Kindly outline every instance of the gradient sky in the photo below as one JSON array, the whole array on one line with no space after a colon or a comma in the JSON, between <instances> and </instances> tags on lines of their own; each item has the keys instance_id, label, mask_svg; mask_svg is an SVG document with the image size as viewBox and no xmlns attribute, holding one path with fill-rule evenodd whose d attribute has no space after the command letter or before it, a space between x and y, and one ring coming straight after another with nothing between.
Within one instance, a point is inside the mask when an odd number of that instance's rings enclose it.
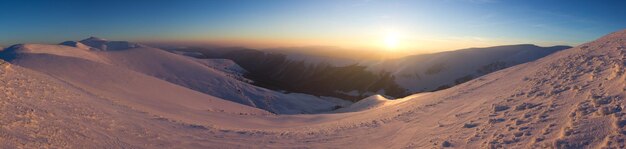
<instances>
[{"instance_id":1,"label":"gradient sky","mask_svg":"<svg viewBox=\"0 0 626 149\"><path fill-rule=\"evenodd\" d=\"M151 0L106 1L70 0L60 1L16 0L8 1L2 0L0 6L0 46L6 46L18 43L56 43L67 40L77 40L91 36L117 40L144 41L185 41L204 42L225 45L238 45L258 48L296 46L337 46L347 48L384 48L384 40L389 36L396 38L398 45L397 49L425 51L448 50L460 48L526 43L542 45L575 45L592 40L608 33L626 28L626 1L620 0L434 0L307 0Z\"/></svg>"}]
</instances>

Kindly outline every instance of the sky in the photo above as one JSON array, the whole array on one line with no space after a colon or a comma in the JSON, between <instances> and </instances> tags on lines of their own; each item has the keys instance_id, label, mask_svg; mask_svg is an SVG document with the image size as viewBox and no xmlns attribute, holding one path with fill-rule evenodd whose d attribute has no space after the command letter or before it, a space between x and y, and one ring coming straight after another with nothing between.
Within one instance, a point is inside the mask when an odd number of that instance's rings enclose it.
<instances>
[{"instance_id":1,"label":"sky","mask_svg":"<svg viewBox=\"0 0 626 149\"><path fill-rule=\"evenodd\" d=\"M353 49L371 49L431 52L471 47L482 47L511 44L535 44L544 46L557 45L577 45L597 38L603 35L626 28L626 1L620 0L443 0L235 0L153 0L113 1L66 0L62 1L50 0L0 0L0 47L20 43L56 43L68 40L79 40L91 36L95 36L112 40L123 40L145 42L194 42L230 46L244 46L254 48L286 47L295 46L332 46Z\"/></svg>"}]
</instances>

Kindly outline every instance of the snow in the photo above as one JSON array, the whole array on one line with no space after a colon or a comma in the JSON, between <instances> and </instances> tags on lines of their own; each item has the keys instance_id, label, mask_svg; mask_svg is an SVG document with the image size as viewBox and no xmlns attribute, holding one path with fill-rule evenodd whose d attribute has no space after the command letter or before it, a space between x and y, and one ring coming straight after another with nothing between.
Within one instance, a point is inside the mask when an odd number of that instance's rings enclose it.
<instances>
[{"instance_id":1,"label":"snow","mask_svg":"<svg viewBox=\"0 0 626 149\"><path fill-rule=\"evenodd\" d=\"M4 54L4 56L13 56L25 54L47 54L61 56L78 58L102 63L110 63L107 59L102 58L86 49L80 48L70 47L63 45L55 45L33 44L21 44L13 46L2 52L4 53L13 53L11 54Z\"/></svg>"},{"instance_id":2,"label":"snow","mask_svg":"<svg viewBox=\"0 0 626 149\"><path fill-rule=\"evenodd\" d=\"M137 48L146 47L148 47L143 45L126 41L108 41L108 40L96 37L90 37L88 38L77 42L79 42L83 44L97 49L106 51L109 50L114 50L112 51L119 50L123 50Z\"/></svg>"},{"instance_id":3,"label":"snow","mask_svg":"<svg viewBox=\"0 0 626 149\"><path fill-rule=\"evenodd\" d=\"M558 52L537 60L498 71L451 88L435 92L410 96L396 102L375 95L355 105L356 109L348 112L305 115L273 115L253 108L232 103L181 87L120 66L103 64L85 59L47 54L30 54L10 62L19 65L5 64L0 68L0 81L6 85L0 86L0 142L3 148L346 148L441 148L445 146L461 148L623 148L626 144L625 126L626 116L624 111L626 92L626 29L576 47ZM96 72L82 71L94 67ZM233 110L224 113L219 110ZM218 110L201 110L209 108Z\"/></svg>"},{"instance_id":4,"label":"snow","mask_svg":"<svg viewBox=\"0 0 626 149\"><path fill-rule=\"evenodd\" d=\"M564 46L546 47L540 47L533 45L511 45L509 46L500 46L484 48L474 48L430 54L424 54L411 56L379 62L368 62L363 64L368 66L368 69L375 72L382 71L390 72L396 79L396 83L410 92L418 92L431 91L443 86L453 86L458 84L456 80L460 81L478 77L490 72L488 68L484 73L483 69L490 65L499 68L504 68L534 60L550 54L559 50L568 48Z\"/></svg>"},{"instance_id":5,"label":"snow","mask_svg":"<svg viewBox=\"0 0 626 149\"><path fill-rule=\"evenodd\" d=\"M6 55L14 55L22 57L39 54L54 55L62 57L47 57L51 59L61 59L67 57L84 59L117 67L116 71L91 74L92 78L104 75L110 75L121 70L128 70L140 73L191 89L224 99L276 113L285 114L317 113L326 112L334 109L339 104L315 96L298 94L286 94L275 91L254 86L248 83L252 82L242 76L245 71L240 67L231 61L221 60L202 60L170 53L163 50L144 46L110 46L114 43L129 43L126 45L136 45L136 44L123 41L109 41L94 37L80 41L86 45L101 47L97 50L80 48L63 45L51 45L29 44L14 46L15 53ZM18 65L31 64L31 66L58 64L58 62L43 62L35 58L28 59L24 58L17 58L14 63ZM77 62L60 65L64 67L82 67L79 70L94 72L96 68L77 66L85 62ZM29 68L41 71L55 68L60 66ZM70 75L72 74L60 72L59 76ZM66 79L75 79L73 76Z\"/></svg>"},{"instance_id":6,"label":"snow","mask_svg":"<svg viewBox=\"0 0 626 149\"><path fill-rule=\"evenodd\" d=\"M248 72L243 68L237 64L233 61L228 59L196 59L196 60L205 65L214 69L220 70L220 71L232 74L239 75L243 75Z\"/></svg>"},{"instance_id":7,"label":"snow","mask_svg":"<svg viewBox=\"0 0 626 149\"><path fill-rule=\"evenodd\" d=\"M413 99L423 95L428 94L429 93L421 93L419 94L415 94L404 98L394 99L389 99L382 96L378 94L363 99L347 107L336 110L334 112L340 113L345 112L355 112L373 109L376 108L394 105L400 103L407 101L410 99Z\"/></svg>"},{"instance_id":8,"label":"snow","mask_svg":"<svg viewBox=\"0 0 626 149\"><path fill-rule=\"evenodd\" d=\"M63 45L77 48L81 49L90 50L94 50L95 48L90 47L80 42L72 41L66 41L61 43L58 45Z\"/></svg>"}]
</instances>

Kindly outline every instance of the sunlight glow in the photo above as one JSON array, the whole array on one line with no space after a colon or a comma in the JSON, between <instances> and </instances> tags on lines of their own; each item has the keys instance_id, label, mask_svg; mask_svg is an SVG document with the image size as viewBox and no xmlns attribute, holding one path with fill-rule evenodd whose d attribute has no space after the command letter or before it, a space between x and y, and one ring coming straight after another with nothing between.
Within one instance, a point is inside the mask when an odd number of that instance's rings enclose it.
<instances>
[{"instance_id":1,"label":"sunlight glow","mask_svg":"<svg viewBox=\"0 0 626 149\"><path fill-rule=\"evenodd\" d=\"M387 50L394 50L398 48L398 38L396 34L392 33L388 33L384 38L384 46L385 46Z\"/></svg>"}]
</instances>

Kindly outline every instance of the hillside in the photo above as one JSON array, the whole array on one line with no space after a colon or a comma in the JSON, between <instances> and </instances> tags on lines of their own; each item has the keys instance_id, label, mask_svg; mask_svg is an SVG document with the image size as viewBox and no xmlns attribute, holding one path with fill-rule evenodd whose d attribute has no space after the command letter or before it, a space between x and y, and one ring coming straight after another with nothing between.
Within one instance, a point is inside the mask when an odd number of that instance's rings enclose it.
<instances>
[{"instance_id":1,"label":"hillside","mask_svg":"<svg viewBox=\"0 0 626 149\"><path fill-rule=\"evenodd\" d=\"M71 82L65 83L63 78L53 72L75 71L76 77L90 77L78 68L64 69L59 65L45 73L39 73L4 63L0 73L0 80L6 82L1 91L2 128L0 142L6 147L23 147L27 148L45 146L64 148L124 147L145 148L330 148L347 145L353 148L440 148L444 147L471 148L624 148L626 137L623 133L626 119L624 111L626 92L626 29L582 45L558 52L538 60L491 73L455 87L431 93L413 95L396 102L390 102L379 96L364 101L389 104L365 104L345 113L306 115L275 115L200 94L193 95L212 100L205 105L196 105L197 101L172 104L157 102L132 102L136 97L147 96L158 92L134 92L136 96L115 92L105 93L107 87L97 89ZM152 83L153 88L165 88L177 91L166 93L173 99L193 101L194 97L183 97L189 93L158 79L141 78L137 84ZM85 68L98 66L103 72L114 71L134 79L144 74L126 71L80 62ZM132 85L116 85L122 91L132 89L135 81L129 79L119 82L103 81L101 86L128 83ZM79 63L77 58L66 58L67 63ZM221 107L231 112L204 109ZM58 58L45 58L50 55L36 58L44 61ZM26 66L37 68L27 63L21 63ZM105 80L120 78L111 76Z\"/></svg>"},{"instance_id":2,"label":"hillside","mask_svg":"<svg viewBox=\"0 0 626 149\"><path fill-rule=\"evenodd\" d=\"M624 124L623 108L626 86L625 63L626 55L626 29L606 36L592 42L559 52L532 62L519 65L490 74L451 88L412 98L400 103L364 111L339 114L284 117L291 123L300 123L307 126L284 125L278 130L273 129L252 134L218 139L227 144L235 143L240 147L305 147L322 148L349 145L355 148L434 148L447 147L470 148L597 148L602 147L621 148L625 146L622 132Z\"/></svg>"},{"instance_id":3,"label":"hillside","mask_svg":"<svg viewBox=\"0 0 626 149\"><path fill-rule=\"evenodd\" d=\"M336 103L337 99L325 98L302 94L286 94L254 86L250 84L236 74L219 70L211 66L216 64L209 64L217 61L200 61L143 45L121 41L114 41L110 42L103 39L93 37L77 42L81 46L74 47L63 45L26 44L13 46L7 50L0 53L0 57L14 64L30 68L40 72L53 73L69 82L83 82L106 76L117 76L121 79L133 77L118 73L129 71L144 74L139 78L155 78L213 96L276 113L285 114L318 113L332 110L341 105ZM90 77L82 78L74 76L89 74ZM59 71L58 67L67 68L67 71ZM92 84L96 87L103 87L98 84ZM78 72L69 70L83 70ZM114 69L110 71L101 70Z\"/></svg>"},{"instance_id":4,"label":"hillside","mask_svg":"<svg viewBox=\"0 0 626 149\"><path fill-rule=\"evenodd\" d=\"M524 45L513 45L478 48L463 49L438 53L417 55L379 62L371 62L367 64L368 70L376 72L380 71L389 72L395 77L395 82L412 93L421 92L425 92L443 89L457 85L489 73L538 59L561 50L571 48L567 46L541 47L534 45L522 44Z\"/></svg>"},{"instance_id":5,"label":"hillside","mask_svg":"<svg viewBox=\"0 0 626 149\"><path fill-rule=\"evenodd\" d=\"M314 52L306 52L302 49L274 49L266 51L242 48L225 48L209 49L185 47L171 50L180 52L195 53L204 55L193 57L215 59L213 58L230 59L248 71L244 76L255 81L255 85L271 89L304 93L321 96L331 96L356 101L372 95L379 94L397 98L404 97L413 93L429 92L449 88L492 72L520 64L532 61L570 47L566 46L542 47L534 45L508 45L504 46L465 49L429 54L421 54L392 59L350 59L331 55L330 51L336 51L336 55L349 55L346 51L340 52L334 48L323 49L327 47L307 48ZM355 53L368 53L361 51L348 51Z\"/></svg>"}]
</instances>

